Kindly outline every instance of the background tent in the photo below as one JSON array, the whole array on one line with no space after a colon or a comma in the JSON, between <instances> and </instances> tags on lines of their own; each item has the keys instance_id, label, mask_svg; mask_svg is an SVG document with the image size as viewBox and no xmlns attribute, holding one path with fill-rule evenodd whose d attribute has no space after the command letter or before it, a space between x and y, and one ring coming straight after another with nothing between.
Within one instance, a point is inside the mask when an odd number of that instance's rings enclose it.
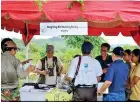
<instances>
[{"instance_id":1,"label":"background tent","mask_svg":"<svg viewBox=\"0 0 140 102\"><path fill-rule=\"evenodd\" d=\"M34 1L30 0L31 1L22 1L16 0L14 1L2 1L1 4L1 28L10 31L20 32L22 35L25 45L27 45L34 35L39 35L40 31L40 27L39 26L40 22L66 22L68 21L73 22L77 22L84 21L88 22L88 34L91 36L100 36L103 31L106 36L117 36L120 32L125 36L132 36L136 42L140 47L140 1L85 1L84 4L84 11L82 11L80 2L74 2L70 10L66 7L72 2L68 1L50 1L46 3L43 3L42 7L42 11L40 11Z\"/></svg>"}]
</instances>

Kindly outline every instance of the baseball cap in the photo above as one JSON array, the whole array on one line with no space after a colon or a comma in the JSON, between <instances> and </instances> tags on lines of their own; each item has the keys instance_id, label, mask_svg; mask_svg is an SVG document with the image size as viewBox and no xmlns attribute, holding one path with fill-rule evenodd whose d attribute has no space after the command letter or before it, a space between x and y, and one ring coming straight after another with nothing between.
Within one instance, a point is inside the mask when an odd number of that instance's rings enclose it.
<instances>
[{"instance_id":1,"label":"baseball cap","mask_svg":"<svg viewBox=\"0 0 140 102\"><path fill-rule=\"evenodd\" d=\"M48 52L52 51L53 53L54 49L54 46L52 45L47 45L46 48L46 52Z\"/></svg>"},{"instance_id":2,"label":"baseball cap","mask_svg":"<svg viewBox=\"0 0 140 102\"><path fill-rule=\"evenodd\" d=\"M115 48L114 48L112 52L116 55L121 56L125 55L124 54L124 51L122 47L117 47Z\"/></svg>"}]
</instances>

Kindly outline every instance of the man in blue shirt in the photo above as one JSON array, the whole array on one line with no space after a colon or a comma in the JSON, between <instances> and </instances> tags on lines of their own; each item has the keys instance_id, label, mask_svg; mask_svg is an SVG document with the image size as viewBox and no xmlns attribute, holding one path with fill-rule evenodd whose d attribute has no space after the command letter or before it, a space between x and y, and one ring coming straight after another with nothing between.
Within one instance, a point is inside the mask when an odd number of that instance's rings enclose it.
<instances>
[{"instance_id":1,"label":"man in blue shirt","mask_svg":"<svg viewBox=\"0 0 140 102\"><path fill-rule=\"evenodd\" d=\"M103 86L102 86L100 90L98 90L98 93L103 93L108 87L109 89L109 94L105 95L104 94L103 100L106 101L125 101L125 95L126 83L128 79L129 72L129 68L128 68L129 66L125 63L124 63L122 59L123 53L123 48L119 47L116 47L113 51L112 58L113 62L108 69L107 73L105 77L105 82Z\"/></svg>"}]
</instances>

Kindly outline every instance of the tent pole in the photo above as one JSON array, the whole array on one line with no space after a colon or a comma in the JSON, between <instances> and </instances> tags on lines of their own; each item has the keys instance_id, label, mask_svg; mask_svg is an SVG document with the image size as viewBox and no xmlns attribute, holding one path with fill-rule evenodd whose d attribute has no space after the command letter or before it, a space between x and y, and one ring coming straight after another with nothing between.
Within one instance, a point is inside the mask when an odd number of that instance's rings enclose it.
<instances>
[{"instance_id":1,"label":"tent pole","mask_svg":"<svg viewBox=\"0 0 140 102\"><path fill-rule=\"evenodd\" d=\"M26 57L25 55L27 61L29 54L28 52L29 50L29 45L27 45L26 48ZM29 77L27 76L26 78L26 82L29 83Z\"/></svg>"},{"instance_id":2,"label":"tent pole","mask_svg":"<svg viewBox=\"0 0 140 102\"><path fill-rule=\"evenodd\" d=\"M30 58L28 58L29 56L29 42L26 46L26 57L25 55L26 59L26 60ZM28 39L28 33L29 35L28 28L28 23L26 22L25 21L27 34L26 39L26 43ZM26 80L26 82L29 83L29 77L27 75Z\"/></svg>"}]
</instances>

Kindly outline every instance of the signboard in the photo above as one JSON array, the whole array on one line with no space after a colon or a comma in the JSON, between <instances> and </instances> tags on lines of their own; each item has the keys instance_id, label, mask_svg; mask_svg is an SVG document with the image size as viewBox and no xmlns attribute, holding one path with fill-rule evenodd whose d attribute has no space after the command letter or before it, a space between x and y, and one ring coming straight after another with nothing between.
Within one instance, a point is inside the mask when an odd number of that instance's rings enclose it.
<instances>
[{"instance_id":1,"label":"signboard","mask_svg":"<svg viewBox=\"0 0 140 102\"><path fill-rule=\"evenodd\" d=\"M44 23L45 22L41 23L40 24L40 35L50 36L65 35L88 35L88 23L86 22L58 22L48 23L50 22Z\"/></svg>"}]
</instances>

